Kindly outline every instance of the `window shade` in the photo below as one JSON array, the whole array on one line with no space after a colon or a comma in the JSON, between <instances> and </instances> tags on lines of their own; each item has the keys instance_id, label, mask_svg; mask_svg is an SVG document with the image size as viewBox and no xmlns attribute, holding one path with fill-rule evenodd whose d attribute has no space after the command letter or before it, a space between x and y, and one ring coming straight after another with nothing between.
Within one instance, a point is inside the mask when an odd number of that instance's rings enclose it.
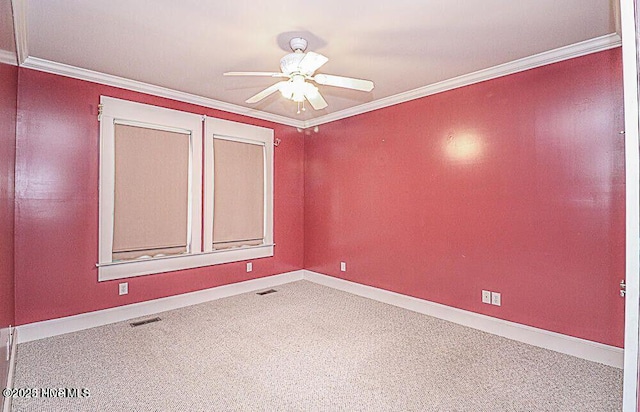
<instances>
[{"instance_id":1,"label":"window shade","mask_svg":"<svg viewBox=\"0 0 640 412\"><path fill-rule=\"evenodd\" d=\"M185 253L188 249L187 239L188 231L188 208L190 135L154 129L125 125L115 124L115 194L114 207L113 260L134 259L145 255L172 254Z\"/></svg>"},{"instance_id":2,"label":"window shade","mask_svg":"<svg viewBox=\"0 0 640 412\"><path fill-rule=\"evenodd\" d=\"M264 243L264 146L222 139L214 137L213 147L214 155L214 194L213 249L221 249L242 246L260 245Z\"/></svg>"}]
</instances>

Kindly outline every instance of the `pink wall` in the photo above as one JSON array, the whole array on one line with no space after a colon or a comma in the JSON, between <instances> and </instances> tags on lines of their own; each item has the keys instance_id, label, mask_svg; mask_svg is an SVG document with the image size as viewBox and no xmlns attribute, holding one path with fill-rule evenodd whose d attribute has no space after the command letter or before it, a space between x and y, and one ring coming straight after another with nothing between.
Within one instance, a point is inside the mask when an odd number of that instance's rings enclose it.
<instances>
[{"instance_id":1,"label":"pink wall","mask_svg":"<svg viewBox=\"0 0 640 412\"><path fill-rule=\"evenodd\" d=\"M20 68L16 159L15 274L16 324L24 324L142 301L303 268L528 325L622 347L624 301L618 297L618 281L624 277L624 152L622 130L621 50L616 49L473 85L321 126L319 133L304 137L288 127L137 93ZM117 281L98 283L95 263L97 259L98 99L101 94L275 128L282 143L275 151L275 257L255 261L251 276L246 275L243 262L129 279L130 295L117 296ZM482 288L502 292L502 307L479 303ZM349 264L346 274L338 271L341 259Z\"/></svg>"},{"instance_id":2,"label":"pink wall","mask_svg":"<svg viewBox=\"0 0 640 412\"><path fill-rule=\"evenodd\" d=\"M624 278L625 201L623 119L621 52L618 48L465 87L320 126L320 132L305 139L305 269L548 330L621 347L623 343L624 300L618 296L618 282ZM502 307L481 304L481 289L502 292ZM347 261L347 272L339 272L339 261Z\"/></svg>"},{"instance_id":3,"label":"pink wall","mask_svg":"<svg viewBox=\"0 0 640 412\"><path fill-rule=\"evenodd\" d=\"M16 135L15 129L16 119L16 106L18 71L17 67L4 64L0 64L0 123L3 127L0 127L0 243L3 247L0 247L0 329L14 323L14 214L14 178Z\"/></svg>"},{"instance_id":4,"label":"pink wall","mask_svg":"<svg viewBox=\"0 0 640 412\"><path fill-rule=\"evenodd\" d=\"M9 364L6 361L6 336L8 336L8 325L15 324L14 311L14 178L16 135L15 130L18 71L17 67L0 63L0 203L0 338L0 388L4 388Z\"/></svg>"},{"instance_id":5,"label":"pink wall","mask_svg":"<svg viewBox=\"0 0 640 412\"><path fill-rule=\"evenodd\" d=\"M133 92L21 68L19 72L16 171L15 261L16 323L22 324L66 316L193 291L289 271L301 269L303 262L303 173L304 150L303 137L293 128ZM242 262L128 279L129 295L118 296L118 281L97 283L98 213L98 149L99 137L97 108L100 94L272 128L282 143L275 150L275 192L274 219L275 257L254 260L253 271L248 275Z\"/></svg>"}]
</instances>

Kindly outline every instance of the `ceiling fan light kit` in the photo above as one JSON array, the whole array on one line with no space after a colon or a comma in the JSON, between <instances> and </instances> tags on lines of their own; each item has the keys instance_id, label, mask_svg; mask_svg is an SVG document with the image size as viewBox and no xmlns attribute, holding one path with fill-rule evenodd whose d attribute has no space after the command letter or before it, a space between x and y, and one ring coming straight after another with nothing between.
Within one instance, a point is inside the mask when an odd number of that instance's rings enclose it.
<instances>
[{"instance_id":1,"label":"ceiling fan light kit","mask_svg":"<svg viewBox=\"0 0 640 412\"><path fill-rule=\"evenodd\" d=\"M279 90L283 97L298 103L298 113L305 110L304 104L307 100L315 110L325 109L328 105L316 86L308 81L312 81L320 85L325 85L369 92L375 87L372 81L332 75L318 74L314 76L314 72L327 62L328 58L320 54L312 52L305 52L308 43L305 39L297 37L290 40L289 44L293 52L286 55L280 60L281 73L257 72L228 72L223 74L227 76L264 76L288 78L265 89L248 99L246 103L256 103Z\"/></svg>"}]
</instances>

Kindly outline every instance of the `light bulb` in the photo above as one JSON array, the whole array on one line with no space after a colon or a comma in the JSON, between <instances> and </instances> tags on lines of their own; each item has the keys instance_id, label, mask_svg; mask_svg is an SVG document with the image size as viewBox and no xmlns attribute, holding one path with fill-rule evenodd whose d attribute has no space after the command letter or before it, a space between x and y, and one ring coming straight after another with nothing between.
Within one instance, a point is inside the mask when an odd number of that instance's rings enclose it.
<instances>
[{"instance_id":1,"label":"light bulb","mask_svg":"<svg viewBox=\"0 0 640 412\"><path fill-rule=\"evenodd\" d=\"M283 97L292 100L296 102L303 102L305 99L305 93L308 93L309 85L317 91L315 87L306 82L304 76L300 75L295 75L288 81L280 85L279 89Z\"/></svg>"},{"instance_id":2,"label":"light bulb","mask_svg":"<svg viewBox=\"0 0 640 412\"><path fill-rule=\"evenodd\" d=\"M306 89L306 83L303 76L297 75L292 78L293 94L291 99L297 102L300 102L304 101L304 96Z\"/></svg>"},{"instance_id":3,"label":"light bulb","mask_svg":"<svg viewBox=\"0 0 640 412\"><path fill-rule=\"evenodd\" d=\"M289 82L283 83L279 86L279 89L283 97L288 98L286 99L291 99L294 91L294 89L291 79Z\"/></svg>"}]
</instances>

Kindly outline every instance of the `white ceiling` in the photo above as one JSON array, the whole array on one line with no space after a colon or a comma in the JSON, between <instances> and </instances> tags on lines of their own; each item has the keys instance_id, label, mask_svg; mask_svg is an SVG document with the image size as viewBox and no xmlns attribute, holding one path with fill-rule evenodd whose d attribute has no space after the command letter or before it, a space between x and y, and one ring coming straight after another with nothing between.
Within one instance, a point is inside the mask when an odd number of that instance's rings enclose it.
<instances>
[{"instance_id":1,"label":"white ceiling","mask_svg":"<svg viewBox=\"0 0 640 412\"><path fill-rule=\"evenodd\" d=\"M13 26L11 4L10 0L0 0L0 62L7 64L11 64L15 65L17 62L15 54L15 50L14 31Z\"/></svg>"},{"instance_id":2,"label":"white ceiling","mask_svg":"<svg viewBox=\"0 0 640 412\"><path fill-rule=\"evenodd\" d=\"M160 0L13 0L19 30L24 19L27 33L18 33L18 49L22 41L24 66L57 71L48 61L133 80L221 102L230 111L247 112L243 107L260 110L256 117L290 119L289 123L309 125L313 120L341 117L394 102L394 95L417 97L426 86L542 53L534 65L569 57L577 49L579 54L616 45L617 11L613 0L393 0L331 0L315 1L302 0L238 1ZM297 116L295 103L284 99L277 93L257 104L249 105L243 101L279 79L221 76L225 71L279 71L279 59L288 52L288 40L295 36L305 37L310 42L307 50L322 53L331 59L317 72L369 79L375 82L375 89L368 93L321 86L320 91L330 105L319 112L310 109ZM544 53L565 46L560 52Z\"/></svg>"}]
</instances>

